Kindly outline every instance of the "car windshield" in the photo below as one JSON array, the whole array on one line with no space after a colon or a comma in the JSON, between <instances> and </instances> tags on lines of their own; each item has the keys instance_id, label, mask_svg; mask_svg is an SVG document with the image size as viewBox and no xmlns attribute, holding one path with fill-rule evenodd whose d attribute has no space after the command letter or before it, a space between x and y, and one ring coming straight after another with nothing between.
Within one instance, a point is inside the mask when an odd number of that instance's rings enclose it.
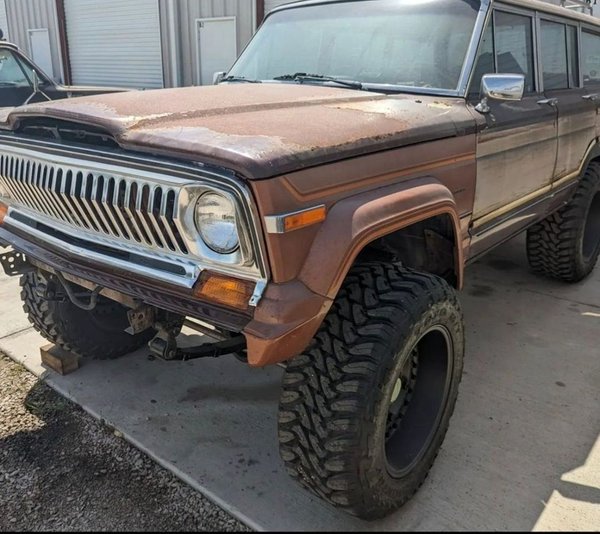
<instances>
[{"instance_id":1,"label":"car windshield","mask_svg":"<svg viewBox=\"0 0 600 534\"><path fill-rule=\"evenodd\" d=\"M449 90L456 90L480 7L479 0L362 0L302 6L273 13L266 21L229 73L230 76L252 80L269 81L279 79L279 83L334 83L330 78L360 82L365 89L371 84ZM310 75L310 80L293 78L298 73ZM330 79L316 80L313 75L325 76Z\"/></svg>"}]
</instances>

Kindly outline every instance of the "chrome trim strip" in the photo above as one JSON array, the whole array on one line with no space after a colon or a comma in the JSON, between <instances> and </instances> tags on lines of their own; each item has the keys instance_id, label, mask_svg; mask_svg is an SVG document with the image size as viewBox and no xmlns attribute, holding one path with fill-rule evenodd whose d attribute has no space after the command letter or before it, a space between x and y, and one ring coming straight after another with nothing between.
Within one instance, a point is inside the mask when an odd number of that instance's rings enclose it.
<instances>
[{"instance_id":1,"label":"chrome trim strip","mask_svg":"<svg viewBox=\"0 0 600 534\"><path fill-rule=\"evenodd\" d=\"M153 279L157 279L173 285L191 290L197 279L203 269L196 263L180 261L171 261L172 264L184 269L186 275L179 275L169 272L151 268L140 264L111 257L96 252L90 249L68 243L62 240L49 235L33 227L14 218L13 214L20 211L10 207L7 215L4 221L3 228L10 231L11 227L15 228L55 247L66 252L70 255L88 261L93 261L99 264L117 268ZM149 260L157 258L139 251L134 251L138 256L146 256ZM90 245L97 244L97 241L90 241Z\"/></svg>"},{"instance_id":2,"label":"chrome trim strip","mask_svg":"<svg viewBox=\"0 0 600 534\"><path fill-rule=\"evenodd\" d=\"M322 204L320 205L312 206L308 208L300 210L276 215L266 216L264 218L266 231L270 234L281 234L286 233L285 226L285 219L290 216L296 215L322 208L327 207Z\"/></svg>"},{"instance_id":3,"label":"chrome trim strip","mask_svg":"<svg viewBox=\"0 0 600 534\"><path fill-rule=\"evenodd\" d=\"M491 11L490 7L493 0L481 0L480 9L475 24L465 60L464 62L457 89L458 96L466 97L468 91L480 44Z\"/></svg>"}]
</instances>

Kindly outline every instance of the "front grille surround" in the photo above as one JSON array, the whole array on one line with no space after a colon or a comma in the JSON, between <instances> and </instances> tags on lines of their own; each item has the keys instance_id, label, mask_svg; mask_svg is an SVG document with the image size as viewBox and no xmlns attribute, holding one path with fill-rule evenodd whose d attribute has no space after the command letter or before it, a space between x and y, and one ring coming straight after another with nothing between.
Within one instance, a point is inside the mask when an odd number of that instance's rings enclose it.
<instances>
[{"instance_id":1,"label":"front grille surround","mask_svg":"<svg viewBox=\"0 0 600 534\"><path fill-rule=\"evenodd\" d=\"M0 135L0 198L11 207L9 212L20 212L41 222L88 241L125 249L150 257L159 257L187 267L194 266L194 277L206 269L263 282L268 277L257 226L256 210L245 187L232 176L222 176L210 170L180 164L168 163L152 158L116 157L103 151L70 149L50 142L35 142L13 139L6 141ZM240 248L230 254L218 254L205 245L195 227L193 213L196 200L207 191L214 191L229 197L238 210ZM189 276L184 285L190 286Z\"/></svg>"}]
</instances>

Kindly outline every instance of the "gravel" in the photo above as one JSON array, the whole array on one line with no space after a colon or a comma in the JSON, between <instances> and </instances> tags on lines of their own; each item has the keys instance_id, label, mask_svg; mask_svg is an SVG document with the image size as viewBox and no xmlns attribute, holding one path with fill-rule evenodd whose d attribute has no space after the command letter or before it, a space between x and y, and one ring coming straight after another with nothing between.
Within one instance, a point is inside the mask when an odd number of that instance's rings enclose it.
<instances>
[{"instance_id":1,"label":"gravel","mask_svg":"<svg viewBox=\"0 0 600 534\"><path fill-rule=\"evenodd\" d=\"M110 531L248 531L248 529L221 509L148 458L121 438L120 433L105 426L62 397L5 355L0 354L0 531L16 530L23 531L89 530Z\"/></svg>"}]
</instances>

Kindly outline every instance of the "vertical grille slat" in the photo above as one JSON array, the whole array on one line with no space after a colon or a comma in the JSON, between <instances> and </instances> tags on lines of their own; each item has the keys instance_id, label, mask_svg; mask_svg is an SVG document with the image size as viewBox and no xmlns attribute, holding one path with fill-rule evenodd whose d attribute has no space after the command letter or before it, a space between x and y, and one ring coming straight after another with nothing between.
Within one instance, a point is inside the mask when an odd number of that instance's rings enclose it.
<instances>
[{"instance_id":1,"label":"vertical grille slat","mask_svg":"<svg viewBox=\"0 0 600 534\"><path fill-rule=\"evenodd\" d=\"M108 174L99 174L87 169L4 152L0 157L0 183L16 207L21 207L45 217L87 232L169 252L189 254L184 240L175 222L175 208L180 192L172 186L166 186L147 180Z\"/></svg>"}]
</instances>

